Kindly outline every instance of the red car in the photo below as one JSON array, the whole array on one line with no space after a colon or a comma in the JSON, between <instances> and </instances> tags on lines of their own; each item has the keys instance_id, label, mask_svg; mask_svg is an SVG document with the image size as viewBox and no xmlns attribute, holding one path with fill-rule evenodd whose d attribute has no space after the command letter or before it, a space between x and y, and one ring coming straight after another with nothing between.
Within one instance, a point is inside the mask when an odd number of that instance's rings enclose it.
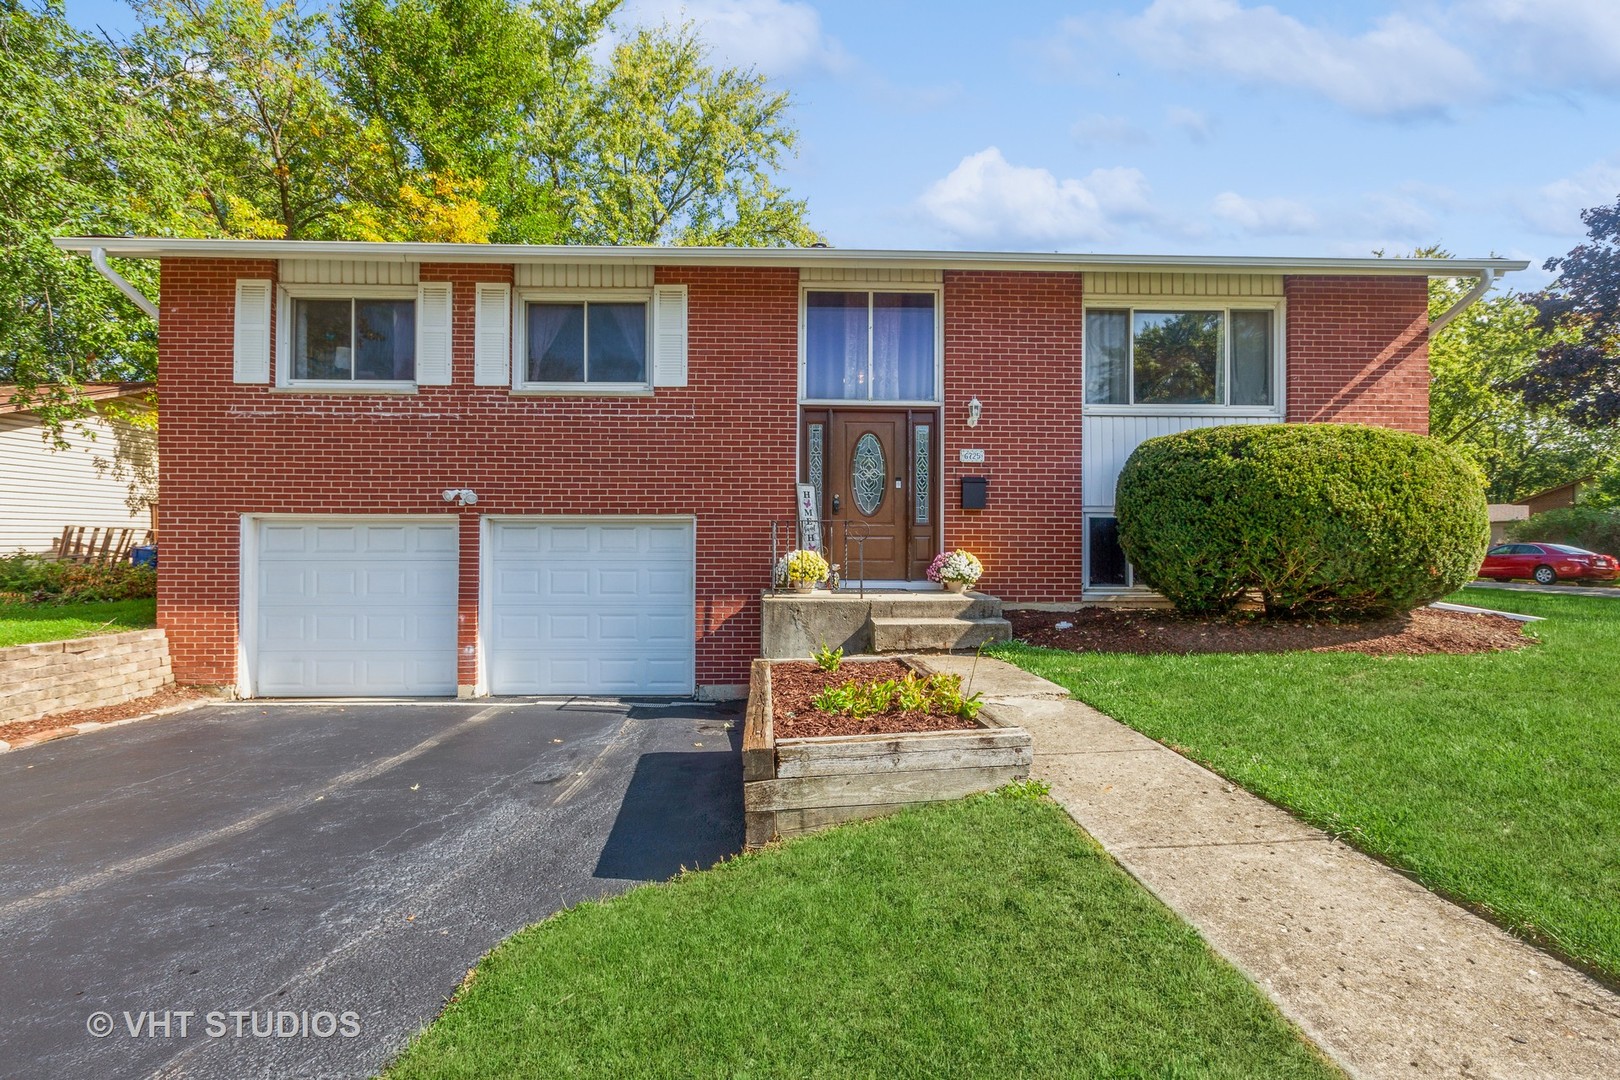
<instances>
[{"instance_id":1,"label":"red car","mask_svg":"<svg viewBox=\"0 0 1620 1080\"><path fill-rule=\"evenodd\" d=\"M1562 579L1573 579L1580 582L1612 581L1620 577L1620 563L1613 557L1562 544L1513 542L1496 545L1489 549L1478 575L1502 582L1517 578L1529 579L1548 586Z\"/></svg>"}]
</instances>

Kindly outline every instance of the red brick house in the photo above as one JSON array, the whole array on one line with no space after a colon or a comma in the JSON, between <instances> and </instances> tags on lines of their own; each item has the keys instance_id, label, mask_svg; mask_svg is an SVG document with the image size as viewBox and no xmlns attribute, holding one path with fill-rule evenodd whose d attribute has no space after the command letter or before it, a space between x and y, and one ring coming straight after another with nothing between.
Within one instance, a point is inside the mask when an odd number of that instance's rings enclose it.
<instances>
[{"instance_id":1,"label":"red brick house","mask_svg":"<svg viewBox=\"0 0 1620 1080\"><path fill-rule=\"evenodd\" d=\"M1115 476L1141 439L1188 426L1243 422L1328 420L1427 429L1427 277L1496 274L1526 265L1512 260L1269 259L851 251L586 248L117 238L60 240L68 250L161 260L160 614L179 680L234 685L245 695L685 693L736 688L759 647L761 590L770 584L771 519L793 520L796 482L812 483L824 517L866 525L866 579L896 588L919 582L940 547L968 547L987 563L981 587L1009 602L1078 602L1132 591L1111 518ZM963 509L963 477L989 481L983 509Z\"/></svg>"}]
</instances>

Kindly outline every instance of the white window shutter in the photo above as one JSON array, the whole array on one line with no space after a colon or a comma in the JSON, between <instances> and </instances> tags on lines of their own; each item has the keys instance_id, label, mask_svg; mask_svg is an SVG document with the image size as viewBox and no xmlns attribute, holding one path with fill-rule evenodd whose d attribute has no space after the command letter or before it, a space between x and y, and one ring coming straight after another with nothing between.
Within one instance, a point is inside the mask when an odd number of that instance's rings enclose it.
<instances>
[{"instance_id":1,"label":"white window shutter","mask_svg":"<svg viewBox=\"0 0 1620 1080\"><path fill-rule=\"evenodd\" d=\"M418 286L416 362L416 381L418 385L449 385L451 381L451 328L452 296L450 283L422 283Z\"/></svg>"},{"instance_id":2,"label":"white window shutter","mask_svg":"<svg viewBox=\"0 0 1620 1080\"><path fill-rule=\"evenodd\" d=\"M508 386L512 380L510 340L512 328L510 286L499 283L479 283L476 287L474 373L475 386Z\"/></svg>"},{"instance_id":3,"label":"white window shutter","mask_svg":"<svg viewBox=\"0 0 1620 1080\"><path fill-rule=\"evenodd\" d=\"M272 287L270 280L240 279L236 283L233 354L233 382L241 384L261 384L270 380L271 309Z\"/></svg>"},{"instance_id":4,"label":"white window shutter","mask_svg":"<svg viewBox=\"0 0 1620 1080\"><path fill-rule=\"evenodd\" d=\"M653 386L685 387L688 382L688 358L687 303L688 291L686 285L658 285L653 289Z\"/></svg>"}]
</instances>

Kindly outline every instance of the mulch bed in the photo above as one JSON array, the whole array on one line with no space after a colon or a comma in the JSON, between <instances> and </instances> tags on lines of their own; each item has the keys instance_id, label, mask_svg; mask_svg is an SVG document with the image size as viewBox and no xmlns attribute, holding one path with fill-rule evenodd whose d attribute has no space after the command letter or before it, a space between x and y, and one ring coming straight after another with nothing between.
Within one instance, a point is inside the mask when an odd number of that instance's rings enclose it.
<instances>
[{"instance_id":1,"label":"mulch bed","mask_svg":"<svg viewBox=\"0 0 1620 1080\"><path fill-rule=\"evenodd\" d=\"M777 739L845 735L864 735L978 729L976 725L953 714L913 712L895 712L857 718L823 712L815 708L812 701L822 689L852 681L863 683L902 678L911 669L898 661L873 661L845 662L836 673L828 673L813 663L802 661L782 661L771 665L771 693L774 732Z\"/></svg>"},{"instance_id":2,"label":"mulch bed","mask_svg":"<svg viewBox=\"0 0 1620 1080\"><path fill-rule=\"evenodd\" d=\"M91 722L106 723L145 715L158 710L209 696L205 691L194 687L172 684L152 694L120 704L62 712L31 720L0 724L0 741L14 742L26 736L42 732L69 728L75 724Z\"/></svg>"},{"instance_id":3,"label":"mulch bed","mask_svg":"<svg viewBox=\"0 0 1620 1080\"><path fill-rule=\"evenodd\" d=\"M1537 643L1523 632L1525 624L1501 616L1448 611L1424 607L1402 616L1360 620L1272 620L1240 614L1225 618L1189 618L1164 610L1131 610L1087 608L1064 612L1008 610L1014 638L1031 644L1075 651L1151 654L1236 653L1299 651L1326 652L1357 652L1378 656L1481 653L1515 649Z\"/></svg>"}]
</instances>

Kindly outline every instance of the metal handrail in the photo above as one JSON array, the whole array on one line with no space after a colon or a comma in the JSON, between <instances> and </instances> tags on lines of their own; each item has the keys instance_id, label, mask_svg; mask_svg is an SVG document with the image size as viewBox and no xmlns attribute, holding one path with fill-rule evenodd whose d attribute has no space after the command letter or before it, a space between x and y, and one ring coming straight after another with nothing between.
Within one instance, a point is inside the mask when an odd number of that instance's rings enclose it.
<instances>
[{"instance_id":1,"label":"metal handrail","mask_svg":"<svg viewBox=\"0 0 1620 1080\"><path fill-rule=\"evenodd\" d=\"M852 541L856 544L859 573L856 578L859 596L864 597L865 579L864 545L870 535L870 526L865 522L831 518L814 519L822 538L821 550L826 553L828 539L832 532L832 526L838 525L841 538L841 562L834 565L837 570L849 567L849 546ZM780 556L789 550L799 549L802 545L801 524L799 517L785 519L775 518L768 520L771 530L770 591L773 596L777 594L780 584L777 579L776 566ZM782 547L784 534L792 540L787 548ZM848 580L848 576L840 576L840 584Z\"/></svg>"}]
</instances>

